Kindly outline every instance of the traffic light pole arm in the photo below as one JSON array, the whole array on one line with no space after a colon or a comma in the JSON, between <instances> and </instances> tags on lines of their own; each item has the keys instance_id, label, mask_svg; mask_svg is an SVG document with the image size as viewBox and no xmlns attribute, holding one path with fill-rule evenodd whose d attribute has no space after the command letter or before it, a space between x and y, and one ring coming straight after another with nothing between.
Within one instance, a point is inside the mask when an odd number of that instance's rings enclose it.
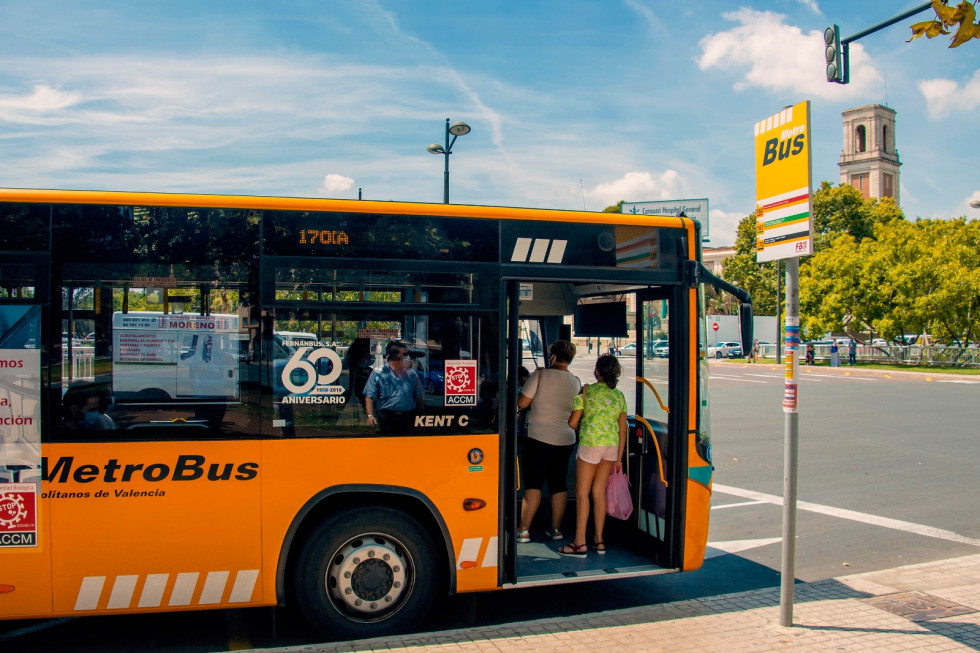
<instances>
[{"instance_id":1,"label":"traffic light pole arm","mask_svg":"<svg viewBox=\"0 0 980 653\"><path fill-rule=\"evenodd\" d=\"M886 21L857 33L847 38L841 39L841 44L844 45L885 28L932 7L932 2L927 2L919 6L909 10Z\"/></svg>"},{"instance_id":2,"label":"traffic light pole arm","mask_svg":"<svg viewBox=\"0 0 980 653\"><path fill-rule=\"evenodd\" d=\"M906 11L883 22L868 28L846 38L840 40L842 65L842 79L838 82L844 84L849 83L849 47L850 43L908 18L914 15L932 8L932 2L926 2L921 5Z\"/></svg>"}]
</instances>

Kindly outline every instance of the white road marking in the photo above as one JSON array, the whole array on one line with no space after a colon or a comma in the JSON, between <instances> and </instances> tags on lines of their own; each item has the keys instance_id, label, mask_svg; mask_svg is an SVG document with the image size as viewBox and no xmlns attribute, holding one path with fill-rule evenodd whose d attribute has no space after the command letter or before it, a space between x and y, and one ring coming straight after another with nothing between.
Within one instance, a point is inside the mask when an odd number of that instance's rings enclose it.
<instances>
[{"instance_id":1,"label":"white road marking","mask_svg":"<svg viewBox=\"0 0 980 653\"><path fill-rule=\"evenodd\" d=\"M786 375L776 374L767 374L747 373L747 376L751 376L763 378L769 378L784 379Z\"/></svg>"},{"instance_id":2,"label":"white road marking","mask_svg":"<svg viewBox=\"0 0 980 653\"><path fill-rule=\"evenodd\" d=\"M831 378L835 378L849 380L877 381L879 379L872 377L867 377L845 376L844 375L811 373L808 372L804 378L812 376L815 377Z\"/></svg>"},{"instance_id":3,"label":"white road marking","mask_svg":"<svg viewBox=\"0 0 980 653\"><path fill-rule=\"evenodd\" d=\"M754 505L758 505L768 503L760 500L756 500L754 501L748 501L728 504L718 505L712 505L710 510L722 509L727 508L740 507Z\"/></svg>"},{"instance_id":4,"label":"white road marking","mask_svg":"<svg viewBox=\"0 0 980 653\"><path fill-rule=\"evenodd\" d=\"M771 538L748 540L740 540L721 542L709 542L705 554L705 560L723 555L742 552L750 549L769 545L781 542L782 538Z\"/></svg>"},{"instance_id":5,"label":"white road marking","mask_svg":"<svg viewBox=\"0 0 980 653\"><path fill-rule=\"evenodd\" d=\"M980 381L962 380L938 380L935 382L942 383L968 384L980 384Z\"/></svg>"},{"instance_id":6,"label":"white road marking","mask_svg":"<svg viewBox=\"0 0 980 653\"><path fill-rule=\"evenodd\" d=\"M823 378L812 378L815 376L822 376L826 378L838 378L833 375L816 375L809 374L805 375L799 375L797 378L811 381L817 383L823 382ZM785 374L769 375L761 375L757 374L753 376L764 376L767 378L772 378L785 379Z\"/></svg>"},{"instance_id":7,"label":"white road marking","mask_svg":"<svg viewBox=\"0 0 980 653\"><path fill-rule=\"evenodd\" d=\"M710 379L725 380L731 380L744 382L757 383L761 383L766 384L769 382L756 380L749 379L745 379L741 377L734 377L724 376L710 375Z\"/></svg>"},{"instance_id":8,"label":"white road marking","mask_svg":"<svg viewBox=\"0 0 980 653\"><path fill-rule=\"evenodd\" d=\"M850 510L803 501L797 501L797 508L803 510L872 525L939 539L980 547L980 539L967 537L950 531L933 527ZM783 502L782 497L730 486L713 483L713 490L726 494L782 506Z\"/></svg>"}]
</instances>

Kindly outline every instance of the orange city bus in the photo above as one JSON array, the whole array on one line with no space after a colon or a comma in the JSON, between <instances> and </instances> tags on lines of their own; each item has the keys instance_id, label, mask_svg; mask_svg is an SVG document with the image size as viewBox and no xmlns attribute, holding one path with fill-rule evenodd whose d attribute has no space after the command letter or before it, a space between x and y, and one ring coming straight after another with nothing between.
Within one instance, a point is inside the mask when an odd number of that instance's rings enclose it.
<instances>
[{"instance_id":1,"label":"orange city bus","mask_svg":"<svg viewBox=\"0 0 980 653\"><path fill-rule=\"evenodd\" d=\"M261 197L0 189L0 618L16 619L259 606L297 606L324 635L337 638L379 635L411 628L439 595L686 571L701 566L707 542L711 474L703 286L708 282L741 298L744 319L752 313L748 295L709 274L700 264L700 224L687 218L470 206ZM631 483L634 513L607 533L608 555L559 558L534 523L535 542L516 542L521 486L516 377L520 367L546 366L547 346L560 338L578 343L578 376L591 382L595 355L617 346L625 372L620 387L628 399L630 436L624 461ZM383 435L366 423L364 385L393 339L405 343L424 392L424 408L399 432Z\"/></svg>"}]
</instances>

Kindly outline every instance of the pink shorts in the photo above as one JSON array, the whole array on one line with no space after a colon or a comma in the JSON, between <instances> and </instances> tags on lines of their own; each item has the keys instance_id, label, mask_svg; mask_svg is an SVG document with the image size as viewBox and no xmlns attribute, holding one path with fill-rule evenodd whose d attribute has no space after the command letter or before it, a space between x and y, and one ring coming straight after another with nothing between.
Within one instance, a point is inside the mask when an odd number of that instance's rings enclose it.
<instances>
[{"instance_id":1,"label":"pink shorts","mask_svg":"<svg viewBox=\"0 0 980 653\"><path fill-rule=\"evenodd\" d=\"M617 462L618 446L579 446L578 450L577 457L585 462L592 464L598 464L603 460Z\"/></svg>"}]
</instances>

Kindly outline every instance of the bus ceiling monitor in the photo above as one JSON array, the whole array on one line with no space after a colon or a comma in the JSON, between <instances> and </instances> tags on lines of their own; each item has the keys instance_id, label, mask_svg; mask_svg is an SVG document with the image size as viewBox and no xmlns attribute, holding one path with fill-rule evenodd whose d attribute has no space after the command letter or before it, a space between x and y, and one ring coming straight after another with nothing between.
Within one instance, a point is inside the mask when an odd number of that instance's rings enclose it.
<instances>
[{"instance_id":1,"label":"bus ceiling monitor","mask_svg":"<svg viewBox=\"0 0 980 653\"><path fill-rule=\"evenodd\" d=\"M604 303L577 304L574 316L574 329L576 337L627 337L627 307L626 302L604 302Z\"/></svg>"}]
</instances>

